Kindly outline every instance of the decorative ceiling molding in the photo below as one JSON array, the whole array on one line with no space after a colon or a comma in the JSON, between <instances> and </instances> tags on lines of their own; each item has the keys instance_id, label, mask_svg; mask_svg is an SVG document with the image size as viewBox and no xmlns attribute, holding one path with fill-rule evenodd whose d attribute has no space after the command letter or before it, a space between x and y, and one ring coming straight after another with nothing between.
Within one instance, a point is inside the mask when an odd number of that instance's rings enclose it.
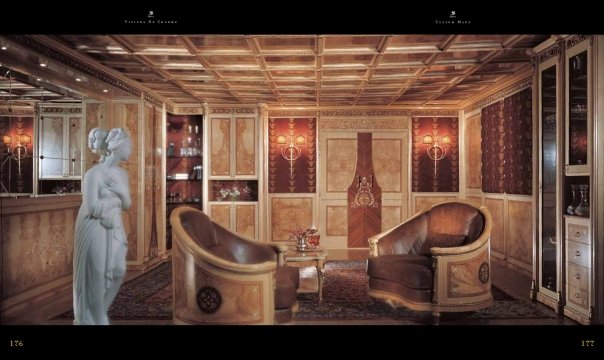
<instances>
[{"instance_id":1,"label":"decorative ceiling molding","mask_svg":"<svg viewBox=\"0 0 604 360\"><path fill-rule=\"evenodd\" d=\"M118 79L101 70L92 67L72 57L46 45L28 36L18 35L6 35L10 40L14 41L20 45L39 53L44 56L61 63L69 67L88 75L135 96L140 97L142 91L125 82Z\"/></svg>"},{"instance_id":2,"label":"decorative ceiling molding","mask_svg":"<svg viewBox=\"0 0 604 360\"><path fill-rule=\"evenodd\" d=\"M269 118L278 117L316 117L320 114L318 110L269 110L268 113Z\"/></svg>"},{"instance_id":3,"label":"decorative ceiling molding","mask_svg":"<svg viewBox=\"0 0 604 360\"><path fill-rule=\"evenodd\" d=\"M16 109L15 107L11 107L11 108L10 112L9 109L1 106L0 111L0 116L16 117L21 116L34 116L35 114L35 110L33 109Z\"/></svg>"},{"instance_id":4,"label":"decorative ceiling molding","mask_svg":"<svg viewBox=\"0 0 604 360\"><path fill-rule=\"evenodd\" d=\"M322 129L400 129L404 130L409 128L410 116L403 116L396 118L366 118L368 117L360 118L319 118L319 127Z\"/></svg>"},{"instance_id":5,"label":"decorative ceiling molding","mask_svg":"<svg viewBox=\"0 0 604 360\"><path fill-rule=\"evenodd\" d=\"M153 96L146 92L144 92L144 100L151 103L161 107L163 104L163 102L159 99Z\"/></svg>"},{"instance_id":6,"label":"decorative ceiling molding","mask_svg":"<svg viewBox=\"0 0 604 360\"><path fill-rule=\"evenodd\" d=\"M539 64L544 62L551 58L560 54L562 45L561 43L556 43L556 44L540 52L534 56L534 58L536 57Z\"/></svg>"},{"instance_id":7,"label":"decorative ceiling molding","mask_svg":"<svg viewBox=\"0 0 604 360\"><path fill-rule=\"evenodd\" d=\"M42 113L45 114L81 114L82 112L82 108L81 106L77 107L69 107L49 106L43 106L42 109Z\"/></svg>"},{"instance_id":8,"label":"decorative ceiling molding","mask_svg":"<svg viewBox=\"0 0 604 360\"><path fill-rule=\"evenodd\" d=\"M258 109L254 108L249 108L227 107L211 107L210 105L210 114L256 114Z\"/></svg>"},{"instance_id":9,"label":"decorative ceiling molding","mask_svg":"<svg viewBox=\"0 0 604 360\"><path fill-rule=\"evenodd\" d=\"M200 106L194 107L180 107L176 106L169 112L175 115L199 115L199 114L203 115L205 114L204 107Z\"/></svg>"},{"instance_id":10,"label":"decorative ceiling molding","mask_svg":"<svg viewBox=\"0 0 604 360\"><path fill-rule=\"evenodd\" d=\"M463 112L468 113L481 108L485 107L502 100L509 96L521 91L532 86L532 77L527 77L505 89L502 90L471 105L465 108Z\"/></svg>"},{"instance_id":11,"label":"decorative ceiling molding","mask_svg":"<svg viewBox=\"0 0 604 360\"><path fill-rule=\"evenodd\" d=\"M565 40L566 49L569 49L584 41L585 40L589 39L592 43L593 39L592 35L575 35Z\"/></svg>"},{"instance_id":12,"label":"decorative ceiling molding","mask_svg":"<svg viewBox=\"0 0 604 360\"><path fill-rule=\"evenodd\" d=\"M324 110L320 112L321 118L332 117L346 118L355 117L380 117L403 116L407 116L411 117L416 116L431 116L435 117L442 116L457 116L458 114L457 110L443 110L439 109L431 110L416 109L402 110L344 110Z\"/></svg>"}]
</instances>

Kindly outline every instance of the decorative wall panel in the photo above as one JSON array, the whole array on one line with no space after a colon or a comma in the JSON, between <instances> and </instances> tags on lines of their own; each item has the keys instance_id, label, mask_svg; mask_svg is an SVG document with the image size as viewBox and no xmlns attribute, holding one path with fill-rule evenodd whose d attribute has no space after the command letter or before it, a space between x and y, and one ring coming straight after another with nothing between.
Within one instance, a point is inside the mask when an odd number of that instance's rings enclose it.
<instances>
[{"instance_id":1,"label":"decorative wall panel","mask_svg":"<svg viewBox=\"0 0 604 360\"><path fill-rule=\"evenodd\" d=\"M519 194L530 195L532 191L532 120L531 89L526 89L503 100L482 109L481 118L482 148L482 188L483 192Z\"/></svg>"},{"instance_id":2,"label":"decorative wall panel","mask_svg":"<svg viewBox=\"0 0 604 360\"><path fill-rule=\"evenodd\" d=\"M491 235L491 249L501 254L505 254L505 249L504 216L504 199L490 199L486 198L484 202L486 207L490 210L493 219L493 223Z\"/></svg>"},{"instance_id":3,"label":"decorative wall panel","mask_svg":"<svg viewBox=\"0 0 604 360\"><path fill-rule=\"evenodd\" d=\"M156 150L161 145L161 113L153 107L145 106L144 120L143 124L144 128L144 170L144 227L143 231L144 235L144 260L154 259L158 254L158 242L159 236L158 229L163 228L162 224L158 224L158 219L164 217L165 215L157 213L162 210L160 205L162 194L160 186L161 180L165 175L161 176L161 158Z\"/></svg>"},{"instance_id":4,"label":"decorative wall panel","mask_svg":"<svg viewBox=\"0 0 604 360\"><path fill-rule=\"evenodd\" d=\"M212 220L227 229L230 229L230 205L217 205L213 204L209 206Z\"/></svg>"},{"instance_id":5,"label":"decorative wall panel","mask_svg":"<svg viewBox=\"0 0 604 360\"><path fill-rule=\"evenodd\" d=\"M515 194L532 195L532 94L531 89L526 89L505 99L504 102L504 113L506 120L505 126L506 136L505 163L505 173L506 177L505 188L506 193Z\"/></svg>"},{"instance_id":6,"label":"decorative wall panel","mask_svg":"<svg viewBox=\"0 0 604 360\"><path fill-rule=\"evenodd\" d=\"M459 170L458 127L458 117L413 117L412 122L412 188L414 192L457 192L459 187ZM442 147L446 148L447 154L442 160L435 162L429 158L426 146L423 142L424 136L431 135L434 139L439 138ZM442 145L442 138L449 135L450 145L446 146Z\"/></svg>"},{"instance_id":7,"label":"decorative wall panel","mask_svg":"<svg viewBox=\"0 0 604 360\"><path fill-rule=\"evenodd\" d=\"M75 222L79 208L72 208L49 211L38 211L30 213L14 215L2 215L1 224L2 229L4 261L2 265L3 282L2 287L2 300L28 290L42 285L72 273L73 259L72 260Z\"/></svg>"},{"instance_id":8,"label":"decorative wall panel","mask_svg":"<svg viewBox=\"0 0 604 360\"><path fill-rule=\"evenodd\" d=\"M327 228L326 232L327 236L347 236L348 232L347 211L348 211L346 206L331 206L327 205L326 208L326 222Z\"/></svg>"},{"instance_id":9,"label":"decorative wall panel","mask_svg":"<svg viewBox=\"0 0 604 360\"><path fill-rule=\"evenodd\" d=\"M401 170L402 164L401 153L402 143L402 139L374 139L372 140L373 146L372 152L373 156L373 166L377 180L383 192L402 192L402 187Z\"/></svg>"},{"instance_id":10,"label":"decorative wall panel","mask_svg":"<svg viewBox=\"0 0 604 360\"><path fill-rule=\"evenodd\" d=\"M256 154L255 140L257 136L255 132L255 117L237 117L235 120L236 152L235 156L236 166L235 164L236 175L254 175L256 172L255 154Z\"/></svg>"},{"instance_id":11,"label":"decorative wall panel","mask_svg":"<svg viewBox=\"0 0 604 360\"><path fill-rule=\"evenodd\" d=\"M250 205L235 205L235 211L236 213L235 218L236 222L235 227L235 232L251 239L256 239L256 204Z\"/></svg>"},{"instance_id":12,"label":"decorative wall panel","mask_svg":"<svg viewBox=\"0 0 604 360\"><path fill-rule=\"evenodd\" d=\"M348 189L348 247L353 248L368 247L368 238L381 232L381 221L382 193L374 172L373 165L372 146L373 142L371 133L357 133L357 160L355 173L352 183Z\"/></svg>"},{"instance_id":13,"label":"decorative wall panel","mask_svg":"<svg viewBox=\"0 0 604 360\"><path fill-rule=\"evenodd\" d=\"M503 101L500 101L482 109L481 113L482 161L482 189L484 192L497 193L503 193L505 190L505 182L503 162L505 158L505 149L504 145L506 141L503 108Z\"/></svg>"},{"instance_id":14,"label":"decorative wall panel","mask_svg":"<svg viewBox=\"0 0 604 360\"><path fill-rule=\"evenodd\" d=\"M218 118L214 117L210 119L211 122L210 127L211 147L210 151L211 153L210 162L211 176L230 176L230 170L230 118L227 117L223 118Z\"/></svg>"},{"instance_id":15,"label":"decorative wall panel","mask_svg":"<svg viewBox=\"0 0 604 360\"><path fill-rule=\"evenodd\" d=\"M458 198L456 196L423 196L415 198L415 210L414 214L435 204L448 201L452 201Z\"/></svg>"},{"instance_id":16,"label":"decorative wall panel","mask_svg":"<svg viewBox=\"0 0 604 360\"><path fill-rule=\"evenodd\" d=\"M325 155L327 158L326 164L327 170L326 172L327 192L346 192L352 181L355 172L357 149L357 143L356 139L345 139L329 138L326 143Z\"/></svg>"},{"instance_id":17,"label":"decorative wall panel","mask_svg":"<svg viewBox=\"0 0 604 360\"><path fill-rule=\"evenodd\" d=\"M532 228L533 224L532 217L532 203L529 201L518 201L508 200L508 224L507 228L508 232L508 253L509 257L514 259L529 266L532 265L532 249L533 243Z\"/></svg>"},{"instance_id":18,"label":"decorative wall panel","mask_svg":"<svg viewBox=\"0 0 604 360\"><path fill-rule=\"evenodd\" d=\"M317 166L316 149L316 120L313 116L306 118L269 118L268 138L269 144L269 156L268 160L269 168L269 193L314 193L316 190L316 170ZM282 156L282 148L286 156L292 156L287 149L291 139L295 144L296 138L300 136L304 137L304 144L300 145L301 153L297 159L291 163ZM279 136L286 136L286 144L282 145L278 143Z\"/></svg>"},{"instance_id":19,"label":"decorative wall panel","mask_svg":"<svg viewBox=\"0 0 604 360\"><path fill-rule=\"evenodd\" d=\"M116 114L115 119L118 119L118 125L124 128L130 137L132 145L132 152L129 159L123 167L124 167L128 174L129 188L132 202L129 210L122 213L126 235L128 240L128 244L127 261L138 261L137 255L138 253L138 225L139 205L140 201L144 201L144 199L139 199L139 156L140 152L139 147L139 142L141 138L139 130L138 121L140 109L140 104L116 104L115 109Z\"/></svg>"},{"instance_id":20,"label":"decorative wall panel","mask_svg":"<svg viewBox=\"0 0 604 360\"><path fill-rule=\"evenodd\" d=\"M398 225L402 222L401 215L401 206L382 206L382 231L390 229L397 225Z\"/></svg>"},{"instance_id":21,"label":"decorative wall panel","mask_svg":"<svg viewBox=\"0 0 604 360\"><path fill-rule=\"evenodd\" d=\"M272 235L272 241L287 241L292 230L297 227L305 228L313 225L313 209L312 198L277 198L273 197L271 201Z\"/></svg>"},{"instance_id":22,"label":"decorative wall panel","mask_svg":"<svg viewBox=\"0 0 604 360\"><path fill-rule=\"evenodd\" d=\"M481 118L480 114L475 115L466 119L465 136L464 136L466 151L466 188L481 188L481 158L482 154L481 145Z\"/></svg>"},{"instance_id":23,"label":"decorative wall panel","mask_svg":"<svg viewBox=\"0 0 604 360\"><path fill-rule=\"evenodd\" d=\"M480 197L470 196L468 196L464 199L468 202L474 205L479 207L482 206L482 198Z\"/></svg>"}]
</instances>

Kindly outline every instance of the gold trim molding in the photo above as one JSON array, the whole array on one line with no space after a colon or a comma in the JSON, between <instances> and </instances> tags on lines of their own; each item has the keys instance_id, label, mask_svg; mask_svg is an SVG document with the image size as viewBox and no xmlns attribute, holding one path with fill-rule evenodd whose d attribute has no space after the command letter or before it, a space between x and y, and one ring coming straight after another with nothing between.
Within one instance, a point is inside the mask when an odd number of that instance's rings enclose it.
<instances>
[{"instance_id":1,"label":"gold trim molding","mask_svg":"<svg viewBox=\"0 0 604 360\"><path fill-rule=\"evenodd\" d=\"M0 116L12 116L16 117L21 116L35 116L36 112L32 109L16 109L13 107L10 112L7 108L0 108Z\"/></svg>"},{"instance_id":2,"label":"gold trim molding","mask_svg":"<svg viewBox=\"0 0 604 360\"><path fill-rule=\"evenodd\" d=\"M473 111L487 106L502 100L509 96L513 94L531 87L532 83L532 77L527 77L518 82L517 83L490 96L471 105L464 109L464 112L468 113Z\"/></svg>"},{"instance_id":3,"label":"gold trim molding","mask_svg":"<svg viewBox=\"0 0 604 360\"><path fill-rule=\"evenodd\" d=\"M319 123L320 129L409 129L409 116L398 118L386 118L370 119L366 118L354 119L347 118L341 119L330 119L320 118Z\"/></svg>"},{"instance_id":4,"label":"gold trim molding","mask_svg":"<svg viewBox=\"0 0 604 360\"><path fill-rule=\"evenodd\" d=\"M210 108L210 113L213 114L256 114L257 109L253 108Z\"/></svg>"},{"instance_id":5,"label":"gold trim molding","mask_svg":"<svg viewBox=\"0 0 604 360\"><path fill-rule=\"evenodd\" d=\"M42 113L46 114L50 113L59 114L81 114L82 112L82 108L80 107L43 107L42 109Z\"/></svg>"},{"instance_id":6,"label":"gold trim molding","mask_svg":"<svg viewBox=\"0 0 604 360\"><path fill-rule=\"evenodd\" d=\"M170 107L170 110L166 109L167 110L172 114L177 115L194 115L205 114L205 110L203 106L199 106L197 107Z\"/></svg>"},{"instance_id":7,"label":"gold trim molding","mask_svg":"<svg viewBox=\"0 0 604 360\"><path fill-rule=\"evenodd\" d=\"M272 118L275 117L316 117L319 115L319 111L311 110L268 110L268 116Z\"/></svg>"},{"instance_id":8,"label":"gold trim molding","mask_svg":"<svg viewBox=\"0 0 604 360\"><path fill-rule=\"evenodd\" d=\"M377 117L402 116L407 116L411 117L416 116L458 116L457 110L325 110L320 112L321 117Z\"/></svg>"}]
</instances>

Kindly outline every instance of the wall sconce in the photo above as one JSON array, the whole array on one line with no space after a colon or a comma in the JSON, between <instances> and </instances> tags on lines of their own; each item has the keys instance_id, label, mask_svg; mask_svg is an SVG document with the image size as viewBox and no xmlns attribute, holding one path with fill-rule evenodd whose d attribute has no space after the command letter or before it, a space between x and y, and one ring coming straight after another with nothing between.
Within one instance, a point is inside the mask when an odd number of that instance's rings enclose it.
<instances>
[{"instance_id":1,"label":"wall sconce","mask_svg":"<svg viewBox=\"0 0 604 360\"><path fill-rule=\"evenodd\" d=\"M450 144L450 137L447 135L442 137L429 135L425 135L423 138L423 142L426 146L427 153L430 159L434 161L434 173L436 176L437 170L437 162L441 160L445 157L447 152L447 148Z\"/></svg>"},{"instance_id":2,"label":"wall sconce","mask_svg":"<svg viewBox=\"0 0 604 360\"><path fill-rule=\"evenodd\" d=\"M3 135L3 148L0 152L0 158L2 159L0 165L2 168L5 166L6 162L12 159L16 160L18 163L18 175L22 175L22 168L21 161L25 159L28 154L28 150L27 146L31 143L31 136L26 134L20 134L16 136L17 140L17 144L11 149L12 143L12 136L8 135ZM3 185L2 188L5 189Z\"/></svg>"},{"instance_id":3,"label":"wall sconce","mask_svg":"<svg viewBox=\"0 0 604 360\"><path fill-rule=\"evenodd\" d=\"M305 144L305 140L304 136L300 135L295 137L292 134L291 136L279 135L277 139L277 143L281 146L281 154L284 159L290 162L290 175L293 174L293 167L294 161L298 159L302 153L301 146ZM289 137L289 145L286 144Z\"/></svg>"}]
</instances>

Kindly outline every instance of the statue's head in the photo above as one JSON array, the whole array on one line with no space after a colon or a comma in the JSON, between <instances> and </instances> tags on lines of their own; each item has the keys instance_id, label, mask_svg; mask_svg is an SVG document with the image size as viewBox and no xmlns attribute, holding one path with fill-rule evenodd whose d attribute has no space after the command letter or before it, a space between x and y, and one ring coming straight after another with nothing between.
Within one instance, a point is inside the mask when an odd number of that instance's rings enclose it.
<instances>
[{"instance_id":1,"label":"statue's head","mask_svg":"<svg viewBox=\"0 0 604 360\"><path fill-rule=\"evenodd\" d=\"M108 135L108 131L100 128L94 128L89 132L88 139L88 147L93 153L102 155L106 155L108 151L108 145L106 141Z\"/></svg>"},{"instance_id":2,"label":"statue's head","mask_svg":"<svg viewBox=\"0 0 604 360\"><path fill-rule=\"evenodd\" d=\"M127 160L131 153L131 142L130 138L127 134L124 129L120 128L115 128L110 130L106 140L108 147L109 152L113 155L118 156L123 160Z\"/></svg>"}]
</instances>

